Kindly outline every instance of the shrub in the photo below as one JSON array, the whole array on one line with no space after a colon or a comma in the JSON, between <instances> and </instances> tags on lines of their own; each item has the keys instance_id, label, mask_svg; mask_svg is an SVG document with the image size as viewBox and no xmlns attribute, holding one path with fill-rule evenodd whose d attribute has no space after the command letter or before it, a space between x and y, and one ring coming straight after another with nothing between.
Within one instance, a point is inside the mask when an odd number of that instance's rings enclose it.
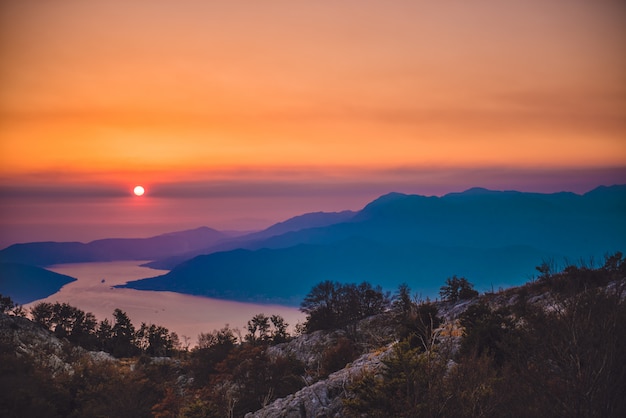
<instances>
[{"instance_id":1,"label":"shrub","mask_svg":"<svg viewBox=\"0 0 626 418\"><path fill-rule=\"evenodd\" d=\"M460 300L467 300L478 296L478 292L472 288L475 286L465 278L460 278L455 275L451 278L446 279L446 284L440 288L440 296L445 300L452 302L456 302Z\"/></svg>"}]
</instances>

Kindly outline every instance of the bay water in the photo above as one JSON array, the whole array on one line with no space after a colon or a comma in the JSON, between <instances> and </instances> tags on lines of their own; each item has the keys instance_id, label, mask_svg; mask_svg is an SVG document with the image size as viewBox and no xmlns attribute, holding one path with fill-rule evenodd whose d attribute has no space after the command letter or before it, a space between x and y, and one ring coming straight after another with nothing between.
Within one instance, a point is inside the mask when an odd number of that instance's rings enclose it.
<instances>
[{"instance_id":1,"label":"bay water","mask_svg":"<svg viewBox=\"0 0 626 418\"><path fill-rule=\"evenodd\" d=\"M182 344L186 341L190 346L194 346L200 333L222 328L227 324L232 328L238 328L245 336L247 321L257 314L262 313L268 316L275 314L281 315L290 325L290 332L298 322L303 322L305 317L297 308L278 305L269 305L237 302L182 294L173 292L150 291L114 288L114 286L133 280L165 274L165 270L156 270L140 266L147 261L114 261L52 265L46 268L52 271L74 277L77 281L67 284L56 293L46 298L24 305L27 309L40 302L61 303L68 303L86 312L92 312L99 322L107 317L112 323L114 310L118 308L127 313L137 329L143 323L161 325L178 334Z\"/></svg>"}]
</instances>

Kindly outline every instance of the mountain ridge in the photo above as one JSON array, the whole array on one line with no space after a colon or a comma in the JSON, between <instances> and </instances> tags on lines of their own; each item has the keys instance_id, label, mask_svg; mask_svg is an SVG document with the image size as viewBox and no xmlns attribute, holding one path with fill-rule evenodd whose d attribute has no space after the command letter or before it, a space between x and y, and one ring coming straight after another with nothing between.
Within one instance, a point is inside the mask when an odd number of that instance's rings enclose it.
<instances>
[{"instance_id":1,"label":"mountain ridge","mask_svg":"<svg viewBox=\"0 0 626 418\"><path fill-rule=\"evenodd\" d=\"M626 221L622 207L626 207L626 187L620 185L581 195L563 193L549 194L514 192L477 192L476 188L465 193L433 197L393 193L382 196L367 205L354 216L346 221L326 226L293 231L246 245L247 252L217 252L196 257L176 266L166 275L134 281L122 286L147 290L170 290L193 294L261 302L275 300L282 303L303 296L303 290L322 280L356 281L367 280L376 282L391 290L403 281L431 296L436 296L434 284L454 274L468 275L481 287L519 284L535 273L534 267L549 259L564 260L599 259L604 255L626 248ZM480 270L479 265L494 267ZM292 281L301 281L299 289Z\"/></svg>"},{"instance_id":2,"label":"mountain ridge","mask_svg":"<svg viewBox=\"0 0 626 418\"><path fill-rule=\"evenodd\" d=\"M225 240L210 247L198 249L193 251L174 256L167 257L163 259L153 261L143 264L143 266L159 269L170 269L183 262L196 256L216 252L232 250L243 248L253 249L276 236L286 235L303 229L307 229L331 225L339 221L351 219L356 213L348 210L339 212L315 212L307 213L290 218L282 222L278 222L263 230L246 234L230 239Z\"/></svg>"},{"instance_id":3,"label":"mountain ridge","mask_svg":"<svg viewBox=\"0 0 626 418\"><path fill-rule=\"evenodd\" d=\"M76 242L16 244L0 251L0 261L43 266L62 263L121 260L154 260L146 266L171 270L169 274L131 282L124 286L149 290L172 290L190 294L259 302L277 302L295 305L306 289L323 280L372 280L393 289L403 280L432 296L433 284L452 274L469 275L479 287L513 285L535 273L534 267L547 259L562 260L600 259L603 255L626 248L626 185L599 186L583 195L566 192L546 194L473 188L459 193L450 193L440 197L415 195L394 192L383 195L364 206L360 211L316 212L299 215L260 231L233 237L207 227L169 233L150 238L97 240L86 244ZM477 268L490 263L499 267L488 270ZM263 280L273 285L263 289ZM505 259L511 268L502 264Z\"/></svg>"},{"instance_id":4,"label":"mountain ridge","mask_svg":"<svg viewBox=\"0 0 626 418\"><path fill-rule=\"evenodd\" d=\"M14 244L0 251L0 262L15 262L40 266L46 266L56 264L101 261L128 260L142 260L162 257L176 253L182 253L194 248L203 247L227 238L226 234L205 226L189 230L172 232L146 238L108 238L96 240L87 243L75 242L56 242L52 241Z\"/></svg>"}]
</instances>

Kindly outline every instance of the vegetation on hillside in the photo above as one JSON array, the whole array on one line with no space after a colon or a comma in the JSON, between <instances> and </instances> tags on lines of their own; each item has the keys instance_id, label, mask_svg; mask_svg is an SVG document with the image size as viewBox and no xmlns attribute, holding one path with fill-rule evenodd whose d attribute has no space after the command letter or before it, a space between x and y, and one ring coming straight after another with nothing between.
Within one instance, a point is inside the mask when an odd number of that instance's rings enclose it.
<instances>
[{"instance_id":1,"label":"vegetation on hillside","mask_svg":"<svg viewBox=\"0 0 626 418\"><path fill-rule=\"evenodd\" d=\"M626 360L626 263L620 253L607 258L603 268L569 266L559 273L545 271L539 279L522 287L487 295L475 301L457 317L463 332L459 345L442 328L430 330L430 339L414 338L416 330L395 345L390 356L384 360L385 367L383 374L365 373L351 385L351 396L345 400L346 414L350 416L397 417L518 417L526 416L613 417L625 416L626 370L623 365ZM449 294L449 282L441 290Z\"/></svg>"},{"instance_id":2,"label":"vegetation on hillside","mask_svg":"<svg viewBox=\"0 0 626 418\"><path fill-rule=\"evenodd\" d=\"M558 272L547 262L538 267L539 277L521 287L479 295L466 278L449 277L441 288L442 301L419 300L404 283L393 296L368 283L346 284L326 281L314 286L301 305L307 322L296 327L301 335L291 336L281 316L259 314L250 319L244 332L228 327L200 334L195 348L185 347L174 333L158 325L142 324L136 328L124 312L116 309L111 323L66 304L37 304L28 314L50 338L45 347L34 347L34 337L24 337L32 346L14 346L11 333L26 332L26 312L6 297L0 297L3 325L0 329L0 415L66 417L240 417L323 379L368 352L381 353L382 368L364 367L335 395L344 399L338 414L359 417L517 417L521 416L616 417L626 415L622 394L626 392L626 262L621 253L606 257L603 267L569 266ZM75 347L111 353L115 358L90 355ZM52 356L53 334L62 341Z\"/></svg>"}]
</instances>

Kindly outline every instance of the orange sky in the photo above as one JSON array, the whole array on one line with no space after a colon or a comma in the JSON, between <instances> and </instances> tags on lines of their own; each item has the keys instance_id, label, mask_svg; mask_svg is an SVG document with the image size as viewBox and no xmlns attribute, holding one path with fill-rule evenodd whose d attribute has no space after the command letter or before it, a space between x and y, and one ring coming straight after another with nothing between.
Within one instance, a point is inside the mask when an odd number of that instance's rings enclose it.
<instances>
[{"instance_id":1,"label":"orange sky","mask_svg":"<svg viewBox=\"0 0 626 418\"><path fill-rule=\"evenodd\" d=\"M257 1L225 2L148 0L140 1L21 0L0 2L0 187L88 182L129 188L133 183L226 182L286 179L291 181L357 184L416 180L429 184L423 173L450 172L448 188L463 184L468 171L485 170L483 186L496 170L615 170L620 175L604 177L615 183L625 182L626 150L626 4L621 1L521 1L490 0L473 2L389 1Z\"/></svg>"},{"instance_id":2,"label":"orange sky","mask_svg":"<svg viewBox=\"0 0 626 418\"><path fill-rule=\"evenodd\" d=\"M45 171L210 170L244 166L281 167L510 166L612 166L625 164L626 112L626 14L622 2L487 1L443 6L411 1L379 2L245 2L237 6L195 1L94 2L74 1L23 1L2 3L0 127L3 176Z\"/></svg>"}]
</instances>

